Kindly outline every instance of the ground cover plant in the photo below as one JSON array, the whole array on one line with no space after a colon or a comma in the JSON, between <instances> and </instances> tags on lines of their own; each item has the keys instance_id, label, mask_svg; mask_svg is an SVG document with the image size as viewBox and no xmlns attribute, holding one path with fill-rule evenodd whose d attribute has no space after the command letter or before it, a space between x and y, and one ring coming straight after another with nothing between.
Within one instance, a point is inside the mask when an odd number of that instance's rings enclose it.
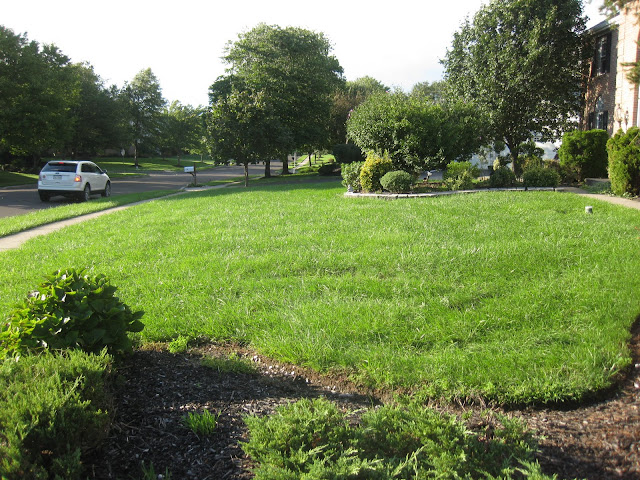
<instances>
[{"instance_id":1,"label":"ground cover plant","mask_svg":"<svg viewBox=\"0 0 640 480\"><path fill-rule=\"evenodd\" d=\"M552 478L541 475L539 466L533 463L533 455L536 449L535 441L521 422L503 416L490 431L470 432L466 424L452 415L440 413L414 402L387 406L362 412L358 422L353 424L352 412L343 412L333 403L325 399L303 400L281 407L271 416L249 416L245 420L250 430L250 438L243 446L244 451L261 464L255 471L258 480L295 479L351 479L368 478L391 479L437 478L446 479L473 478L521 478L521 474L538 478Z\"/></svg>"},{"instance_id":2,"label":"ground cover plant","mask_svg":"<svg viewBox=\"0 0 640 480\"><path fill-rule=\"evenodd\" d=\"M43 225L71 218L128 204L168 195L175 191L154 191L152 192L146 192L113 196L108 198L95 199L90 202L74 203L65 204L36 211L21 215L3 218L0 218L0 237L6 236Z\"/></svg>"},{"instance_id":3,"label":"ground cover plant","mask_svg":"<svg viewBox=\"0 0 640 480\"><path fill-rule=\"evenodd\" d=\"M111 359L107 354L92 355L77 351L64 354L47 354L22 357L19 362L12 359L0 359L0 477L9 480L28 478L37 479L53 478L76 479L83 478L80 458L88 449L96 447L106 434L110 419L106 409L110 405L104 391L105 378L111 364Z\"/></svg>"},{"instance_id":4,"label":"ground cover plant","mask_svg":"<svg viewBox=\"0 0 640 480\"><path fill-rule=\"evenodd\" d=\"M28 242L19 250L1 253L0 275L13 280L0 285L0 316L45 272L70 264L105 273L119 288L122 298L133 310L145 310L145 330L139 334L142 341L169 340L181 335L247 343L265 355L324 371L339 369L364 387L402 390L429 397L477 398L504 403L579 400L613 384L617 374L631 363L628 350L629 328L640 311L638 292L640 212L564 193L544 192L502 192L385 202L375 199L347 199L340 182L213 190L145 204L51 234ZM584 214L586 202L594 205L594 215Z\"/></svg>"}]
</instances>

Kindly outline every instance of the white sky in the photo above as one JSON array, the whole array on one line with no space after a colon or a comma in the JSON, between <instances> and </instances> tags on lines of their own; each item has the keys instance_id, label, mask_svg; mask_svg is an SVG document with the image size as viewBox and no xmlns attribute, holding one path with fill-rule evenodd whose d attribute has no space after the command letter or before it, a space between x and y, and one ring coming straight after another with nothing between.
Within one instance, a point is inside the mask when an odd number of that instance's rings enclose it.
<instances>
[{"instance_id":1,"label":"white sky","mask_svg":"<svg viewBox=\"0 0 640 480\"><path fill-rule=\"evenodd\" d=\"M88 61L106 83L121 86L142 69L151 68L159 80L165 99L195 106L208 104L207 89L225 70L220 60L226 43L261 22L272 25L301 27L325 34L334 46L333 54L338 58L348 81L368 75L389 86L409 90L416 82L441 80L442 69L440 62L465 17L473 15L486 0L398 0L382 3L360 0L293 1L289 0L111 0L107 2L95 2L91 0L4 0L0 6L0 24L43 44L53 43L74 62ZM585 7L590 27L601 19L597 12L602 0L592 0Z\"/></svg>"}]
</instances>

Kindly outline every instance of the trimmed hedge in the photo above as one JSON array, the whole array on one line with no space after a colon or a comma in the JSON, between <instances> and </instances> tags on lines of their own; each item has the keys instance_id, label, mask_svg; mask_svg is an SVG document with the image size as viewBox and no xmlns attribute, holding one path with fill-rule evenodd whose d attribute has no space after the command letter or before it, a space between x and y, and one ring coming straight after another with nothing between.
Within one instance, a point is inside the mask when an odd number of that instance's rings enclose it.
<instances>
[{"instance_id":1,"label":"trimmed hedge","mask_svg":"<svg viewBox=\"0 0 640 480\"><path fill-rule=\"evenodd\" d=\"M490 178L489 184L491 188L502 188L511 187L515 185L516 178L514 172L506 166L502 166L494 170Z\"/></svg>"},{"instance_id":2,"label":"trimmed hedge","mask_svg":"<svg viewBox=\"0 0 640 480\"><path fill-rule=\"evenodd\" d=\"M625 134L621 129L607 143L608 155L609 177L611 181L611 190L616 195L627 195L636 196L640 195L640 129L637 127L632 127Z\"/></svg>"},{"instance_id":3,"label":"trimmed hedge","mask_svg":"<svg viewBox=\"0 0 640 480\"><path fill-rule=\"evenodd\" d=\"M524 171L523 176L523 183L525 187L552 187L554 188L558 186L560 182L560 176L556 171L549 168L539 167L533 167Z\"/></svg>"},{"instance_id":4,"label":"trimmed hedge","mask_svg":"<svg viewBox=\"0 0 640 480\"><path fill-rule=\"evenodd\" d=\"M566 169L573 170L576 174L578 181L581 181L588 177L607 178L607 164L608 160L607 149L608 134L605 130L594 129L596 130L583 131L577 130L565 133L562 138L562 144L558 151L559 164Z\"/></svg>"},{"instance_id":5,"label":"trimmed hedge","mask_svg":"<svg viewBox=\"0 0 640 480\"><path fill-rule=\"evenodd\" d=\"M406 193L410 191L413 180L413 176L402 170L392 171L385 174L380 180L382 187L387 191L393 193Z\"/></svg>"}]
</instances>

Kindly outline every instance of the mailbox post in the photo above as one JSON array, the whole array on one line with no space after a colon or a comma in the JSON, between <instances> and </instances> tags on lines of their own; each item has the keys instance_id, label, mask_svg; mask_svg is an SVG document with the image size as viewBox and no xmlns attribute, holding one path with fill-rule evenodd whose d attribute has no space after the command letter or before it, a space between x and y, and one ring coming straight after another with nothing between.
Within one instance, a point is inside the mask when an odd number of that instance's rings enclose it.
<instances>
[{"instance_id":1,"label":"mailbox post","mask_svg":"<svg viewBox=\"0 0 640 480\"><path fill-rule=\"evenodd\" d=\"M184 171L185 173L189 173L192 175L193 179L193 185L196 186L197 186L197 175L195 163L193 164L195 165L188 167L190 166L184 167Z\"/></svg>"}]
</instances>

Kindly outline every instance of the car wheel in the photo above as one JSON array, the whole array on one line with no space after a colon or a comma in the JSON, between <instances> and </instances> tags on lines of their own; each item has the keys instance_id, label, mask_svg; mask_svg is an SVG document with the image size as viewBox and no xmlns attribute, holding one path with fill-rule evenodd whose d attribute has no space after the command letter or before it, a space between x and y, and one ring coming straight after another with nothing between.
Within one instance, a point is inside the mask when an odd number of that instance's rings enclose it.
<instances>
[{"instance_id":1,"label":"car wheel","mask_svg":"<svg viewBox=\"0 0 640 480\"><path fill-rule=\"evenodd\" d=\"M81 195L81 201L85 201L85 202L90 200L91 193L91 189L89 184L86 184L84 189Z\"/></svg>"},{"instance_id":2,"label":"car wheel","mask_svg":"<svg viewBox=\"0 0 640 480\"><path fill-rule=\"evenodd\" d=\"M105 186L105 188L101 195L104 197L110 197L111 195L111 187L110 182L107 182Z\"/></svg>"},{"instance_id":3,"label":"car wheel","mask_svg":"<svg viewBox=\"0 0 640 480\"><path fill-rule=\"evenodd\" d=\"M39 193L39 197L42 202L48 202L50 198L49 194L42 192L37 192Z\"/></svg>"}]
</instances>

